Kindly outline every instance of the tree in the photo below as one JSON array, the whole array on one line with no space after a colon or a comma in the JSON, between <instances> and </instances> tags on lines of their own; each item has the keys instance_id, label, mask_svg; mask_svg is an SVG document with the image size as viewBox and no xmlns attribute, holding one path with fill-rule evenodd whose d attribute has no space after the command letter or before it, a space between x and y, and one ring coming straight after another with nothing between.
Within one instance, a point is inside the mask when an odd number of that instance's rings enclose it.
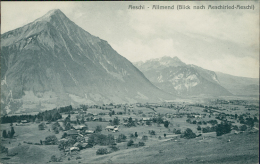
<instances>
[{"instance_id":1,"label":"tree","mask_svg":"<svg viewBox=\"0 0 260 164\"><path fill-rule=\"evenodd\" d=\"M54 135L49 135L51 136L47 136L45 139L45 144L48 145L57 145L58 144L58 140L56 136Z\"/></svg>"},{"instance_id":2,"label":"tree","mask_svg":"<svg viewBox=\"0 0 260 164\"><path fill-rule=\"evenodd\" d=\"M138 145L141 146L145 146L145 143L143 142L139 142Z\"/></svg>"},{"instance_id":3,"label":"tree","mask_svg":"<svg viewBox=\"0 0 260 164\"><path fill-rule=\"evenodd\" d=\"M44 130L46 126L44 123L40 123L38 126L39 130Z\"/></svg>"},{"instance_id":4,"label":"tree","mask_svg":"<svg viewBox=\"0 0 260 164\"><path fill-rule=\"evenodd\" d=\"M70 123L71 122L67 122L66 127L65 125L65 130L70 130L72 127Z\"/></svg>"},{"instance_id":5,"label":"tree","mask_svg":"<svg viewBox=\"0 0 260 164\"><path fill-rule=\"evenodd\" d=\"M97 156L98 155L108 154L108 152L106 148L99 148L96 152Z\"/></svg>"},{"instance_id":6,"label":"tree","mask_svg":"<svg viewBox=\"0 0 260 164\"><path fill-rule=\"evenodd\" d=\"M164 132L164 136L166 139L166 134Z\"/></svg>"},{"instance_id":7,"label":"tree","mask_svg":"<svg viewBox=\"0 0 260 164\"><path fill-rule=\"evenodd\" d=\"M149 125L147 126L151 125L151 121L147 120L149 121L146 121L146 125Z\"/></svg>"},{"instance_id":8,"label":"tree","mask_svg":"<svg viewBox=\"0 0 260 164\"><path fill-rule=\"evenodd\" d=\"M245 125L243 125L239 127L240 131L246 131L247 130L247 126Z\"/></svg>"},{"instance_id":9,"label":"tree","mask_svg":"<svg viewBox=\"0 0 260 164\"><path fill-rule=\"evenodd\" d=\"M231 130L231 126L233 126L229 123L225 121L224 124L222 121L220 125L219 123L216 128L216 134L217 136L221 136L221 135L229 133Z\"/></svg>"},{"instance_id":10,"label":"tree","mask_svg":"<svg viewBox=\"0 0 260 164\"><path fill-rule=\"evenodd\" d=\"M129 140L127 144L127 146L131 146L135 143L134 142L133 140Z\"/></svg>"},{"instance_id":11,"label":"tree","mask_svg":"<svg viewBox=\"0 0 260 164\"><path fill-rule=\"evenodd\" d=\"M149 134L151 135L155 135L156 134L154 130L152 130L150 131L149 129Z\"/></svg>"},{"instance_id":12,"label":"tree","mask_svg":"<svg viewBox=\"0 0 260 164\"><path fill-rule=\"evenodd\" d=\"M135 132L135 138L139 137L138 136L137 132Z\"/></svg>"},{"instance_id":13,"label":"tree","mask_svg":"<svg viewBox=\"0 0 260 164\"><path fill-rule=\"evenodd\" d=\"M117 139L116 138L117 143L125 142L127 137L123 134L120 134Z\"/></svg>"},{"instance_id":14,"label":"tree","mask_svg":"<svg viewBox=\"0 0 260 164\"><path fill-rule=\"evenodd\" d=\"M196 134L192 132L193 131L189 128L187 128L184 133L184 138L188 139L195 138L196 138Z\"/></svg>"},{"instance_id":15,"label":"tree","mask_svg":"<svg viewBox=\"0 0 260 164\"><path fill-rule=\"evenodd\" d=\"M119 125L120 120L119 120L117 116L116 119L115 117L112 123L114 125Z\"/></svg>"},{"instance_id":16,"label":"tree","mask_svg":"<svg viewBox=\"0 0 260 164\"><path fill-rule=\"evenodd\" d=\"M199 132L201 130L201 126L198 126L197 129Z\"/></svg>"},{"instance_id":17,"label":"tree","mask_svg":"<svg viewBox=\"0 0 260 164\"><path fill-rule=\"evenodd\" d=\"M10 137L11 139L11 132L9 130L7 135L9 139Z\"/></svg>"},{"instance_id":18,"label":"tree","mask_svg":"<svg viewBox=\"0 0 260 164\"><path fill-rule=\"evenodd\" d=\"M11 139L14 135L15 134L14 127L11 127L11 137L10 137Z\"/></svg>"},{"instance_id":19,"label":"tree","mask_svg":"<svg viewBox=\"0 0 260 164\"><path fill-rule=\"evenodd\" d=\"M101 132L102 130L102 126L100 125L98 125L95 130L95 132Z\"/></svg>"},{"instance_id":20,"label":"tree","mask_svg":"<svg viewBox=\"0 0 260 164\"><path fill-rule=\"evenodd\" d=\"M168 127L170 123L169 121L164 121L164 127L167 128L168 128Z\"/></svg>"},{"instance_id":21,"label":"tree","mask_svg":"<svg viewBox=\"0 0 260 164\"><path fill-rule=\"evenodd\" d=\"M8 137L6 131L7 130L3 130L2 135L5 139L6 138Z\"/></svg>"}]
</instances>

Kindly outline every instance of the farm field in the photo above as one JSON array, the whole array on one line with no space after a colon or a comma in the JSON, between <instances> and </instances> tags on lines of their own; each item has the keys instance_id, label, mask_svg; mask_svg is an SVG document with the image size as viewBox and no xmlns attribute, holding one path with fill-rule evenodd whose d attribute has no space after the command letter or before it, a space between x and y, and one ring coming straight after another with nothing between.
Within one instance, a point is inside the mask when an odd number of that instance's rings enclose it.
<instances>
[{"instance_id":1,"label":"farm field","mask_svg":"<svg viewBox=\"0 0 260 164\"><path fill-rule=\"evenodd\" d=\"M5 116L1 118L1 163L54 163L58 162L67 163L255 163L258 161L259 137L259 115L258 104L252 100L235 100L211 99L200 101L191 101L145 104L115 104L96 106L89 106L85 105L75 108L70 106L60 109L56 109L44 112L34 116ZM15 132L12 136L10 133L12 128ZM50 142L50 135L52 138Z\"/></svg>"}]
</instances>

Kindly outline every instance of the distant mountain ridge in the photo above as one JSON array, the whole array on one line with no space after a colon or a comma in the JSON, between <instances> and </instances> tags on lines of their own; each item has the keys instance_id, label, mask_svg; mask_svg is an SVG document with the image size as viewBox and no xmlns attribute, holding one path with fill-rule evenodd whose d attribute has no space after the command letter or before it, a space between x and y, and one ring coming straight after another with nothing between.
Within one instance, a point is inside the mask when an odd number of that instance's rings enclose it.
<instances>
[{"instance_id":1,"label":"distant mountain ridge","mask_svg":"<svg viewBox=\"0 0 260 164\"><path fill-rule=\"evenodd\" d=\"M84 104L88 103L99 104L112 102L117 103L154 102L162 101L168 99L174 99L176 94L170 94L160 90L156 87L130 62L119 54L105 41L88 33L66 17L60 10L52 10L42 17L20 28L4 33L1 37L1 48L2 52L1 59L1 100L2 110L10 112L20 110L26 111L51 109L57 106L63 106L73 104Z\"/></svg>"},{"instance_id":2,"label":"distant mountain ridge","mask_svg":"<svg viewBox=\"0 0 260 164\"><path fill-rule=\"evenodd\" d=\"M221 85L226 88L232 93L235 95L246 96L254 96L258 95L259 97L259 79L257 78L251 78L235 76L227 74L222 73L220 72L216 72L217 75Z\"/></svg>"},{"instance_id":3,"label":"distant mountain ridge","mask_svg":"<svg viewBox=\"0 0 260 164\"><path fill-rule=\"evenodd\" d=\"M197 95L209 95L218 96L233 95L229 91L222 86L221 85L217 76L214 71L210 71L194 65L188 65L184 63L176 57L170 58L172 57L163 57L161 58L149 60L145 62L140 62L134 63L154 85L163 90L172 93L176 93L176 92L180 95L184 96L186 95L190 96Z\"/></svg>"}]
</instances>

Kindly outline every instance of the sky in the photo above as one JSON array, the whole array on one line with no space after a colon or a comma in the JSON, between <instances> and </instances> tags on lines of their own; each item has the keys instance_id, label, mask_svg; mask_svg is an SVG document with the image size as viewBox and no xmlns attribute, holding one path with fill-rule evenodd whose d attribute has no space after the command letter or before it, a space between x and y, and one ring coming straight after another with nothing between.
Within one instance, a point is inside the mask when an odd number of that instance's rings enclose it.
<instances>
[{"instance_id":1,"label":"sky","mask_svg":"<svg viewBox=\"0 0 260 164\"><path fill-rule=\"evenodd\" d=\"M187 2L179 1L163 2L153 1L147 2L143 1L139 2L130 1L120 2L103 2L96 1L92 2L1 2L1 34L25 25L44 15L50 10L55 9L59 9L71 20L88 32L106 41L120 54L132 62L144 61L165 56L177 57L187 64L193 64L209 70L226 73L237 76L259 78L259 1L219 1ZM241 6L254 5L254 9L208 9L208 5L216 6L223 5L235 6L239 5ZM174 10L158 10L152 9L152 5L170 6L174 5ZM138 6L143 4L146 8L141 10L133 9L128 9L129 5ZM177 5L189 5L192 9L177 10ZM193 6L201 6L202 4L206 9L193 9Z\"/></svg>"}]
</instances>

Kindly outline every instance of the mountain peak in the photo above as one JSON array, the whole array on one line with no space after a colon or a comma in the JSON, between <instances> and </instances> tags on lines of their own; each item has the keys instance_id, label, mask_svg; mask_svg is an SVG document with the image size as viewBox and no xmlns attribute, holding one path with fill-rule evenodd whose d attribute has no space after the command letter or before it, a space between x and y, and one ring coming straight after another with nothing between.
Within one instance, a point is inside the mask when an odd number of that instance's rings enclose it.
<instances>
[{"instance_id":1,"label":"mountain peak","mask_svg":"<svg viewBox=\"0 0 260 164\"><path fill-rule=\"evenodd\" d=\"M50 22L51 20L59 18L60 19L68 19L64 13L59 9L53 9L55 10L51 10L45 14L45 15L41 17L36 20L35 21L35 22L42 21L46 21Z\"/></svg>"},{"instance_id":2,"label":"mountain peak","mask_svg":"<svg viewBox=\"0 0 260 164\"><path fill-rule=\"evenodd\" d=\"M158 62L159 60L160 64L170 66L179 66L184 65L186 64L182 62L177 56L173 57L167 56L166 56L159 58Z\"/></svg>"}]
</instances>

